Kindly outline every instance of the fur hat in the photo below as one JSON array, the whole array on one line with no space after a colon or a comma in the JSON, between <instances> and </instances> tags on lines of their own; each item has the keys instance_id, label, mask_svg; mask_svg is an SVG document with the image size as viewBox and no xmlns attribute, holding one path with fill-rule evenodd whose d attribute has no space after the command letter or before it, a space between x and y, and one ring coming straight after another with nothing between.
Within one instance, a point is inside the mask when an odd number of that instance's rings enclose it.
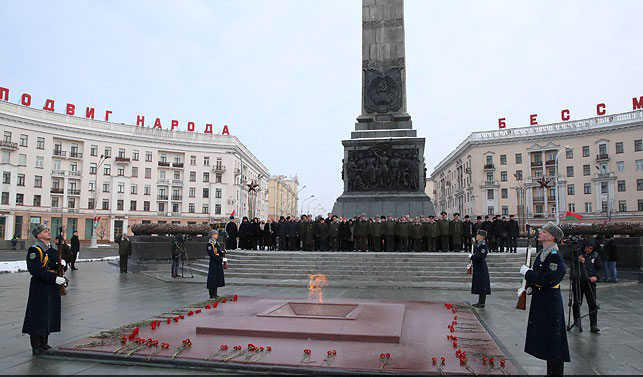
<instances>
[{"instance_id":1,"label":"fur hat","mask_svg":"<svg viewBox=\"0 0 643 377\"><path fill-rule=\"evenodd\" d=\"M487 231L480 229L477 231L477 235L478 235L482 236L486 238L487 236Z\"/></svg>"},{"instance_id":2,"label":"fur hat","mask_svg":"<svg viewBox=\"0 0 643 377\"><path fill-rule=\"evenodd\" d=\"M36 239L38 235L45 230L49 228L43 224L39 224L32 230L32 234Z\"/></svg>"},{"instance_id":3,"label":"fur hat","mask_svg":"<svg viewBox=\"0 0 643 377\"><path fill-rule=\"evenodd\" d=\"M564 234L562 230L555 224L551 222L549 222L543 226L541 230L546 231L554 237L556 242L559 242L564 236Z\"/></svg>"}]
</instances>

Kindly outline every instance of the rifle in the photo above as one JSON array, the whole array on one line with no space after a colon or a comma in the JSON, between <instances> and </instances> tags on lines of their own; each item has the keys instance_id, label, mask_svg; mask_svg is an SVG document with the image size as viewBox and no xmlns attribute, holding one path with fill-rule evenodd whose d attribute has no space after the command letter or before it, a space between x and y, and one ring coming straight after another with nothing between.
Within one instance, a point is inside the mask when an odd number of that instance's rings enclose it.
<instances>
[{"instance_id":1,"label":"rifle","mask_svg":"<svg viewBox=\"0 0 643 377\"><path fill-rule=\"evenodd\" d=\"M526 310L526 306L527 294L528 283L526 279L523 279L522 286L523 291L519 297L517 302L516 309L522 310ZM531 267L531 227L527 224L527 239L528 241L526 255L525 265Z\"/></svg>"},{"instance_id":2,"label":"rifle","mask_svg":"<svg viewBox=\"0 0 643 377\"><path fill-rule=\"evenodd\" d=\"M58 258L57 271L57 275L58 277L62 277L66 279L64 276L64 272L63 267L61 263L61 257L62 249L61 251L62 243L59 239L58 244L58 250L57 254ZM67 284L66 283L62 285L59 285L59 292L60 296L62 296L66 295L66 288L65 288Z\"/></svg>"}]
</instances>

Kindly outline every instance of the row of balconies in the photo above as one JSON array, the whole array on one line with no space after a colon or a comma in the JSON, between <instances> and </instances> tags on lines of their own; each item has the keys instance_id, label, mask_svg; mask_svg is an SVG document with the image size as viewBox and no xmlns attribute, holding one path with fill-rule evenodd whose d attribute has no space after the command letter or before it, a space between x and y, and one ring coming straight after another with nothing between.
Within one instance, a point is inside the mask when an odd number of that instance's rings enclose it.
<instances>
[{"instance_id":1,"label":"row of balconies","mask_svg":"<svg viewBox=\"0 0 643 377\"><path fill-rule=\"evenodd\" d=\"M64 170L52 169L52 173L50 173L54 176L63 176L67 175L76 177L80 177L82 176L82 172L80 171L66 171Z\"/></svg>"},{"instance_id":2,"label":"row of balconies","mask_svg":"<svg viewBox=\"0 0 643 377\"><path fill-rule=\"evenodd\" d=\"M58 149L54 149L53 154L54 156L59 157L74 159L82 159L83 157L83 153L75 151L70 152L67 156L67 151L63 151Z\"/></svg>"},{"instance_id":3,"label":"row of balconies","mask_svg":"<svg viewBox=\"0 0 643 377\"><path fill-rule=\"evenodd\" d=\"M80 190L76 189L67 189L67 194L69 195L76 196L80 196ZM50 193L55 194L64 194L65 190L62 188L51 188L50 191Z\"/></svg>"},{"instance_id":4,"label":"row of balconies","mask_svg":"<svg viewBox=\"0 0 643 377\"><path fill-rule=\"evenodd\" d=\"M158 161L158 166L161 167L169 167L171 166L175 168L182 168L184 167L184 163L182 162L175 162L171 163L167 161Z\"/></svg>"},{"instance_id":5,"label":"row of balconies","mask_svg":"<svg viewBox=\"0 0 643 377\"><path fill-rule=\"evenodd\" d=\"M18 144L14 142L3 140L1 141L0 142L0 149L11 150L17 150L18 148Z\"/></svg>"},{"instance_id":6,"label":"row of balconies","mask_svg":"<svg viewBox=\"0 0 643 377\"><path fill-rule=\"evenodd\" d=\"M170 198L169 197L168 195L164 195L160 194L158 195L157 196L157 200L162 201L166 201ZM172 195L171 198L172 201L178 201L182 200L182 195Z\"/></svg>"}]
</instances>

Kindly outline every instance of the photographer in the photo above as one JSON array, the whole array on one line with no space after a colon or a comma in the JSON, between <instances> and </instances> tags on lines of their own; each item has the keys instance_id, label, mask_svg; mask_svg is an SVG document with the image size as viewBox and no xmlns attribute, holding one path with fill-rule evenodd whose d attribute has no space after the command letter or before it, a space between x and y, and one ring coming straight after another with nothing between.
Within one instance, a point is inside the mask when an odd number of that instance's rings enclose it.
<instances>
[{"instance_id":1,"label":"photographer","mask_svg":"<svg viewBox=\"0 0 643 377\"><path fill-rule=\"evenodd\" d=\"M172 264L171 268L171 272L172 278L179 278L179 264L184 248L184 238L180 235L176 235L171 248Z\"/></svg>"},{"instance_id":2,"label":"photographer","mask_svg":"<svg viewBox=\"0 0 643 377\"><path fill-rule=\"evenodd\" d=\"M597 325L596 285L599 278L602 265L598 252L594 251L594 241L590 238L583 240L580 247L574 254L571 266L573 301L573 309L574 325L579 327L579 332L583 332L580 322L580 306L582 301L582 297L585 296L589 308L590 326L590 331L594 333L601 332Z\"/></svg>"}]
</instances>

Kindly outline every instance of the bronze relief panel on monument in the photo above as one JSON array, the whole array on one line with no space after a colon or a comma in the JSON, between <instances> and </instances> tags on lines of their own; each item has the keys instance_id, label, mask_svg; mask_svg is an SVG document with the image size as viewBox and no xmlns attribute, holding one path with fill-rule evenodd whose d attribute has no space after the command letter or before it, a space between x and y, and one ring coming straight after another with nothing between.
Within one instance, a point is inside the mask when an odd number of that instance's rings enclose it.
<instances>
[{"instance_id":1,"label":"bronze relief panel on monument","mask_svg":"<svg viewBox=\"0 0 643 377\"><path fill-rule=\"evenodd\" d=\"M420 161L418 148L393 148L391 143L382 143L366 149L348 151L348 157L343 170L343 179L347 181L349 191L417 191L419 187L419 167Z\"/></svg>"}]
</instances>

